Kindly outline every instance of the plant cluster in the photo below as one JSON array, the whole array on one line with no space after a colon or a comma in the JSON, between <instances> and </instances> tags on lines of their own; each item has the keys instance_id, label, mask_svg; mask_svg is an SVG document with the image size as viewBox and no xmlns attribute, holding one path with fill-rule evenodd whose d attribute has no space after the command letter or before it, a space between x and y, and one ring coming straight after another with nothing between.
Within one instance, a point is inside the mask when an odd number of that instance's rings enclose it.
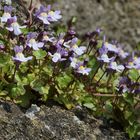
<instances>
[{"instance_id":1,"label":"plant cluster","mask_svg":"<svg viewBox=\"0 0 140 140\"><path fill-rule=\"evenodd\" d=\"M74 18L68 22L68 26L63 26L58 22L62 17L61 12L52 10L50 4L46 7L42 6L38 9L35 9L31 4L29 8L24 7L26 11L25 14L25 19L18 17L15 8L11 6L11 0L1 0L0 19L0 93L0 97L7 100L11 100L20 105L26 107L33 103L41 102L44 103L48 100L54 100L63 105L69 109L77 105L85 106L93 111L97 115L114 119L121 124L124 129L129 135L130 138L134 138L140 130L138 122L139 112L138 106L140 105L140 65L139 48L132 53L125 52L120 44L116 41L109 43L105 36L101 39L103 32L101 29L88 33L79 39L77 34L73 29Z\"/></svg>"}]
</instances>

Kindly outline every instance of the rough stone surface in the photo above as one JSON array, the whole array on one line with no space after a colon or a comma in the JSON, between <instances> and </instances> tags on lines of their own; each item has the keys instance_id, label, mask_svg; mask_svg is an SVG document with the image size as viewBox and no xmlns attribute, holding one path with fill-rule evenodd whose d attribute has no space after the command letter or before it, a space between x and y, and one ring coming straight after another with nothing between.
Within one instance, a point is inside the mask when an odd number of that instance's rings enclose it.
<instances>
[{"instance_id":1,"label":"rough stone surface","mask_svg":"<svg viewBox=\"0 0 140 140\"><path fill-rule=\"evenodd\" d=\"M25 113L21 111L19 107L14 104L10 102L8 102L0 101L0 140L127 140L126 136L125 138L125 133L105 125L101 119L96 119L91 115L89 114L87 110L81 109L78 108L71 111L69 111L59 106L54 105L50 106L41 105L40 109L36 109L35 105L29 109ZM35 117L27 117L26 113L33 112L34 109L35 111Z\"/></svg>"},{"instance_id":2,"label":"rough stone surface","mask_svg":"<svg viewBox=\"0 0 140 140\"><path fill-rule=\"evenodd\" d=\"M140 0L85 0L58 0L58 2L54 4L54 7L59 9L62 11L63 15L63 21L66 21L65 22L73 16L77 16L78 21L77 22L76 27L77 31L81 34L85 33L85 32L94 30L98 27L102 28L105 32L105 33L110 40L116 40L123 44L128 48L131 48L136 46L136 44L140 42Z\"/></svg>"}]
</instances>

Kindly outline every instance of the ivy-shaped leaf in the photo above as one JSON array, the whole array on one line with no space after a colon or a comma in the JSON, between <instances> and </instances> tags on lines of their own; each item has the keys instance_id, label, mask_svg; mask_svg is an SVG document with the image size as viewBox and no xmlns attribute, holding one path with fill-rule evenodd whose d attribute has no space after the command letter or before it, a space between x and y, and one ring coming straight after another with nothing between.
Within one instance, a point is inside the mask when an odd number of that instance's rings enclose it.
<instances>
[{"instance_id":1,"label":"ivy-shaped leaf","mask_svg":"<svg viewBox=\"0 0 140 140\"><path fill-rule=\"evenodd\" d=\"M58 76L57 78L56 76L56 81L57 81L59 86L61 87L59 88L66 88L71 81L72 80L71 76L67 75L69 74L64 73L63 74Z\"/></svg>"},{"instance_id":2,"label":"ivy-shaped leaf","mask_svg":"<svg viewBox=\"0 0 140 140\"><path fill-rule=\"evenodd\" d=\"M138 71L139 70L133 69L131 70L129 70L129 77L132 81L136 81L140 75Z\"/></svg>"},{"instance_id":3,"label":"ivy-shaped leaf","mask_svg":"<svg viewBox=\"0 0 140 140\"><path fill-rule=\"evenodd\" d=\"M37 58L36 59L40 60L44 58L47 54L46 51L40 49L36 51L33 51L33 55Z\"/></svg>"}]
</instances>

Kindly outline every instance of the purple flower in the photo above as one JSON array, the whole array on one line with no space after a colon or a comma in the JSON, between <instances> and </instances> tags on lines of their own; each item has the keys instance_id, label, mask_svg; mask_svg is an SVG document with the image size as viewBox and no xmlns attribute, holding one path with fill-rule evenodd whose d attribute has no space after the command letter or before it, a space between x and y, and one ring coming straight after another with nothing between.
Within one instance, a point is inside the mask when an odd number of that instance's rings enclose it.
<instances>
[{"instance_id":1,"label":"purple flower","mask_svg":"<svg viewBox=\"0 0 140 140\"><path fill-rule=\"evenodd\" d=\"M15 46L14 48L14 52L17 54L18 53L22 53L23 51L23 46Z\"/></svg>"},{"instance_id":2,"label":"purple flower","mask_svg":"<svg viewBox=\"0 0 140 140\"><path fill-rule=\"evenodd\" d=\"M19 35L23 33L22 32L20 29L27 27L25 26L20 26L17 21L17 17L15 16L10 18L9 18L7 22L8 23L8 27L6 27L6 29L12 32L13 31L15 35Z\"/></svg>"},{"instance_id":3,"label":"purple flower","mask_svg":"<svg viewBox=\"0 0 140 140\"><path fill-rule=\"evenodd\" d=\"M119 52L118 47L117 49L116 45L111 44L107 42L105 42L104 45L108 50L108 51L112 52L117 53Z\"/></svg>"},{"instance_id":4,"label":"purple flower","mask_svg":"<svg viewBox=\"0 0 140 140\"><path fill-rule=\"evenodd\" d=\"M122 72L123 71L125 67L123 65L119 65L115 62L111 62L109 66L108 67L108 68L118 72Z\"/></svg>"},{"instance_id":5,"label":"purple flower","mask_svg":"<svg viewBox=\"0 0 140 140\"><path fill-rule=\"evenodd\" d=\"M32 59L32 56L27 57L26 58L22 52L23 50L23 46L15 46L14 49L16 55L14 55L16 56L11 58L15 61L23 62L26 62Z\"/></svg>"},{"instance_id":6,"label":"purple flower","mask_svg":"<svg viewBox=\"0 0 140 140\"><path fill-rule=\"evenodd\" d=\"M132 57L130 61L128 63L126 67L129 69L134 69L132 68L137 69L139 70L140 68L140 57Z\"/></svg>"},{"instance_id":7,"label":"purple flower","mask_svg":"<svg viewBox=\"0 0 140 140\"><path fill-rule=\"evenodd\" d=\"M122 48L118 48L118 56L123 59L125 59L128 55L129 57L129 53L124 51Z\"/></svg>"},{"instance_id":8,"label":"purple flower","mask_svg":"<svg viewBox=\"0 0 140 140\"><path fill-rule=\"evenodd\" d=\"M0 42L0 50L5 48L4 44L1 44Z\"/></svg>"},{"instance_id":9,"label":"purple flower","mask_svg":"<svg viewBox=\"0 0 140 140\"><path fill-rule=\"evenodd\" d=\"M126 77L121 77L120 81L119 82L119 91L121 91L123 93L129 92L130 90L131 89L127 87L131 87L131 80Z\"/></svg>"},{"instance_id":10,"label":"purple flower","mask_svg":"<svg viewBox=\"0 0 140 140\"><path fill-rule=\"evenodd\" d=\"M80 46L79 48L76 44L72 46L71 50L73 50L76 54L80 56L81 55L85 52L86 48L85 46Z\"/></svg>"},{"instance_id":11,"label":"purple flower","mask_svg":"<svg viewBox=\"0 0 140 140\"><path fill-rule=\"evenodd\" d=\"M31 48L32 46L33 50L39 50L40 47L41 49L44 45L44 43L42 42L38 42L35 40L37 35L36 33L29 33L27 36L27 45Z\"/></svg>"},{"instance_id":12,"label":"purple flower","mask_svg":"<svg viewBox=\"0 0 140 140\"><path fill-rule=\"evenodd\" d=\"M73 57L70 57L70 62L71 60L70 66L73 68L77 68L78 64L78 62L79 62L77 58Z\"/></svg>"},{"instance_id":13,"label":"purple flower","mask_svg":"<svg viewBox=\"0 0 140 140\"><path fill-rule=\"evenodd\" d=\"M56 62L61 61L63 61L67 59L63 57L69 56L68 55L68 53L64 48L58 47L56 52L52 54L53 53L48 52L48 54L52 57L52 61L56 63Z\"/></svg>"},{"instance_id":14,"label":"purple flower","mask_svg":"<svg viewBox=\"0 0 140 140\"><path fill-rule=\"evenodd\" d=\"M91 68L87 68L82 65L81 66L80 65L76 71L78 73L80 73L84 75L88 75L91 70Z\"/></svg>"},{"instance_id":15,"label":"purple flower","mask_svg":"<svg viewBox=\"0 0 140 140\"><path fill-rule=\"evenodd\" d=\"M134 62L136 65L140 65L140 57L134 57Z\"/></svg>"},{"instance_id":16,"label":"purple flower","mask_svg":"<svg viewBox=\"0 0 140 140\"><path fill-rule=\"evenodd\" d=\"M43 6L41 6L39 10L36 12L35 16L39 19L43 21L43 23L48 25L49 24L51 23L48 21L48 12L50 9Z\"/></svg>"},{"instance_id":17,"label":"purple flower","mask_svg":"<svg viewBox=\"0 0 140 140\"><path fill-rule=\"evenodd\" d=\"M37 18L43 21L43 23L48 25L49 24L51 23L49 22L56 21L57 21L63 17L59 14L62 12L58 11L50 11L51 7L50 8L50 4L47 8L43 6L42 5L38 11L37 11L35 15L36 15Z\"/></svg>"},{"instance_id":18,"label":"purple flower","mask_svg":"<svg viewBox=\"0 0 140 140\"><path fill-rule=\"evenodd\" d=\"M115 57L113 57L109 58L107 54L102 54L101 56L97 58L99 61L106 63L111 63L109 62L114 61Z\"/></svg>"},{"instance_id":19,"label":"purple flower","mask_svg":"<svg viewBox=\"0 0 140 140\"><path fill-rule=\"evenodd\" d=\"M48 20L51 21L57 21L63 17L60 15L62 13L59 11L50 11L48 14Z\"/></svg>"},{"instance_id":20,"label":"purple flower","mask_svg":"<svg viewBox=\"0 0 140 140\"><path fill-rule=\"evenodd\" d=\"M7 22L7 20L11 18L11 12L13 8L11 7L13 6L4 6L4 13L2 17L0 18L1 20L1 22Z\"/></svg>"},{"instance_id":21,"label":"purple flower","mask_svg":"<svg viewBox=\"0 0 140 140\"><path fill-rule=\"evenodd\" d=\"M62 58L61 54L58 52L57 52L52 55L49 51L48 54L52 57L52 61L55 63L59 61L67 60L64 58Z\"/></svg>"},{"instance_id":22,"label":"purple flower","mask_svg":"<svg viewBox=\"0 0 140 140\"><path fill-rule=\"evenodd\" d=\"M41 41L50 42L54 42L56 40L55 37L51 37L46 33L44 33L43 36L43 40Z\"/></svg>"},{"instance_id":23,"label":"purple flower","mask_svg":"<svg viewBox=\"0 0 140 140\"><path fill-rule=\"evenodd\" d=\"M107 48L104 44L103 42L101 49L100 47L99 50L100 55L105 54L107 54L108 50Z\"/></svg>"},{"instance_id":24,"label":"purple flower","mask_svg":"<svg viewBox=\"0 0 140 140\"><path fill-rule=\"evenodd\" d=\"M77 38L73 38L73 39L69 41L64 43L64 46L69 49L69 50L74 52L75 54L80 56L81 55L85 52L86 48L85 46L78 46L77 43L78 39Z\"/></svg>"}]
</instances>

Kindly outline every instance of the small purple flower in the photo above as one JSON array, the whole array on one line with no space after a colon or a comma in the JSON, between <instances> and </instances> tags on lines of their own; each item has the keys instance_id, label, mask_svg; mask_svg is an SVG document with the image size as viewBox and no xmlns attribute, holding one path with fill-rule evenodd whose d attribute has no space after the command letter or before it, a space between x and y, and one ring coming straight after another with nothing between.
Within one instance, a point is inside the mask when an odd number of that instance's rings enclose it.
<instances>
[{"instance_id":1,"label":"small purple flower","mask_svg":"<svg viewBox=\"0 0 140 140\"><path fill-rule=\"evenodd\" d=\"M111 62L109 66L107 67L110 69L118 72L122 72L123 71L125 67L123 65L119 65L115 62Z\"/></svg>"},{"instance_id":2,"label":"small purple flower","mask_svg":"<svg viewBox=\"0 0 140 140\"><path fill-rule=\"evenodd\" d=\"M140 65L140 57L134 57L134 62L136 65Z\"/></svg>"},{"instance_id":3,"label":"small purple flower","mask_svg":"<svg viewBox=\"0 0 140 140\"><path fill-rule=\"evenodd\" d=\"M77 38L73 38L73 39L69 41L64 43L64 46L69 49L69 50L74 52L76 54L80 56L81 55L86 51L86 47L84 46L78 46L77 43L78 39Z\"/></svg>"},{"instance_id":4,"label":"small purple flower","mask_svg":"<svg viewBox=\"0 0 140 140\"><path fill-rule=\"evenodd\" d=\"M72 68L76 68L78 66L78 62L79 62L77 58L74 57L70 57L70 61L71 61L70 65Z\"/></svg>"},{"instance_id":5,"label":"small purple flower","mask_svg":"<svg viewBox=\"0 0 140 140\"><path fill-rule=\"evenodd\" d=\"M129 55L129 53L124 51L122 48L118 48L118 56L123 59L127 58Z\"/></svg>"},{"instance_id":6,"label":"small purple flower","mask_svg":"<svg viewBox=\"0 0 140 140\"><path fill-rule=\"evenodd\" d=\"M39 50L40 47L41 49L44 45L44 43L42 42L38 42L35 40L37 35L36 33L29 33L27 36L27 47L28 45L31 49L32 46L33 50Z\"/></svg>"},{"instance_id":7,"label":"small purple flower","mask_svg":"<svg viewBox=\"0 0 140 140\"><path fill-rule=\"evenodd\" d=\"M140 57L132 57L131 59L126 66L128 69L134 69L132 68L137 69L139 70L140 68Z\"/></svg>"},{"instance_id":8,"label":"small purple flower","mask_svg":"<svg viewBox=\"0 0 140 140\"><path fill-rule=\"evenodd\" d=\"M1 18L0 16L1 22L7 22L9 18L10 20L11 17L11 13L13 8L11 7L13 6L4 6L4 13L2 17Z\"/></svg>"},{"instance_id":9,"label":"small purple flower","mask_svg":"<svg viewBox=\"0 0 140 140\"><path fill-rule=\"evenodd\" d=\"M26 62L32 59L32 56L27 57L26 58L22 52L23 50L23 46L15 46L14 49L16 55L14 55L16 56L11 58L15 61L23 62Z\"/></svg>"},{"instance_id":10,"label":"small purple flower","mask_svg":"<svg viewBox=\"0 0 140 140\"><path fill-rule=\"evenodd\" d=\"M42 41L49 42L55 42L56 41L55 37L50 37L46 32L45 34L44 32Z\"/></svg>"},{"instance_id":11,"label":"small purple flower","mask_svg":"<svg viewBox=\"0 0 140 140\"><path fill-rule=\"evenodd\" d=\"M76 33L74 30L70 29L69 28L68 33L71 35L75 35Z\"/></svg>"},{"instance_id":12,"label":"small purple flower","mask_svg":"<svg viewBox=\"0 0 140 140\"><path fill-rule=\"evenodd\" d=\"M55 63L59 61L67 60L64 58L62 58L61 54L58 52L57 52L52 55L49 51L48 54L52 57L52 61Z\"/></svg>"},{"instance_id":13,"label":"small purple flower","mask_svg":"<svg viewBox=\"0 0 140 140\"><path fill-rule=\"evenodd\" d=\"M118 47L117 49L116 45L111 44L107 42L105 42L104 45L108 50L108 51L112 52L117 53L119 52Z\"/></svg>"},{"instance_id":14,"label":"small purple flower","mask_svg":"<svg viewBox=\"0 0 140 140\"><path fill-rule=\"evenodd\" d=\"M131 87L131 80L127 78L129 77L121 77L120 81L119 82L119 91L121 91L123 93L129 92L130 90L131 89L127 87Z\"/></svg>"},{"instance_id":15,"label":"small purple flower","mask_svg":"<svg viewBox=\"0 0 140 140\"><path fill-rule=\"evenodd\" d=\"M82 65L81 66L80 65L76 71L78 73L80 73L84 75L89 75L89 73L91 70L91 68L87 68Z\"/></svg>"},{"instance_id":16,"label":"small purple flower","mask_svg":"<svg viewBox=\"0 0 140 140\"><path fill-rule=\"evenodd\" d=\"M51 21L57 21L63 17L60 15L62 13L59 11L49 11L48 16L48 20Z\"/></svg>"},{"instance_id":17,"label":"small purple flower","mask_svg":"<svg viewBox=\"0 0 140 140\"><path fill-rule=\"evenodd\" d=\"M51 10L50 4L47 8L43 6L41 6L39 10L36 12L35 16L39 19L43 21L43 23L48 25L49 24L51 23L49 22L56 21L57 21L63 17L59 14L62 12L58 11L51 11L50 8Z\"/></svg>"},{"instance_id":18,"label":"small purple flower","mask_svg":"<svg viewBox=\"0 0 140 140\"><path fill-rule=\"evenodd\" d=\"M0 50L3 50L5 48L4 44L0 44Z\"/></svg>"},{"instance_id":19,"label":"small purple flower","mask_svg":"<svg viewBox=\"0 0 140 140\"><path fill-rule=\"evenodd\" d=\"M69 56L68 55L68 53L64 48L58 47L56 52L52 54L53 53L48 52L48 54L52 57L52 61L56 63L56 62L61 61L63 61L67 59L63 57Z\"/></svg>"},{"instance_id":20,"label":"small purple flower","mask_svg":"<svg viewBox=\"0 0 140 140\"><path fill-rule=\"evenodd\" d=\"M107 54L102 54L101 56L97 58L99 61L106 63L111 63L109 62L114 61L115 57L113 57L109 58Z\"/></svg>"},{"instance_id":21,"label":"small purple flower","mask_svg":"<svg viewBox=\"0 0 140 140\"><path fill-rule=\"evenodd\" d=\"M39 10L36 12L35 16L39 19L43 21L43 23L48 25L49 24L51 23L48 21L48 12L50 9L43 6L41 6Z\"/></svg>"},{"instance_id":22,"label":"small purple flower","mask_svg":"<svg viewBox=\"0 0 140 140\"><path fill-rule=\"evenodd\" d=\"M71 50L73 50L76 54L80 56L81 55L85 52L86 48L85 46L80 46L79 48L76 44L72 46Z\"/></svg>"},{"instance_id":23,"label":"small purple flower","mask_svg":"<svg viewBox=\"0 0 140 140\"><path fill-rule=\"evenodd\" d=\"M7 22L8 23L8 27L6 27L6 29L12 32L13 31L15 35L19 35L23 33L22 32L20 29L27 27L25 26L20 26L17 21L17 17L15 16L10 18L9 18Z\"/></svg>"},{"instance_id":24,"label":"small purple flower","mask_svg":"<svg viewBox=\"0 0 140 140\"><path fill-rule=\"evenodd\" d=\"M103 42L101 49L100 47L99 50L100 55L105 54L107 54L108 50L107 48L104 44Z\"/></svg>"}]
</instances>

